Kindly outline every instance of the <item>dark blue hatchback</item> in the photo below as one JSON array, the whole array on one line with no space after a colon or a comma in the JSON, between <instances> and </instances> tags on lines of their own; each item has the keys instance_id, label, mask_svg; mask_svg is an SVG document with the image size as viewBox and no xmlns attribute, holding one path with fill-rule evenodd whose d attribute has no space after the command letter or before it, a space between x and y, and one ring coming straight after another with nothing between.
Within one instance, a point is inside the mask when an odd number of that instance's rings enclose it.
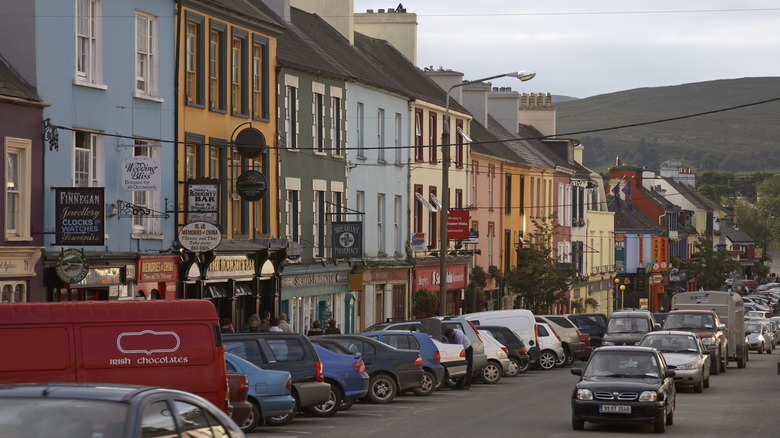
<instances>
[{"instance_id":1,"label":"dark blue hatchback","mask_svg":"<svg viewBox=\"0 0 780 438\"><path fill-rule=\"evenodd\" d=\"M418 350L422 361L422 366L424 373L423 380L420 387L413 390L414 393L421 396L430 395L443 381L445 377L445 368L441 363L438 348L427 334L421 332L401 331L382 331L380 332L372 332L360 333L361 335L376 339L384 343L399 349Z\"/></svg>"}]
</instances>

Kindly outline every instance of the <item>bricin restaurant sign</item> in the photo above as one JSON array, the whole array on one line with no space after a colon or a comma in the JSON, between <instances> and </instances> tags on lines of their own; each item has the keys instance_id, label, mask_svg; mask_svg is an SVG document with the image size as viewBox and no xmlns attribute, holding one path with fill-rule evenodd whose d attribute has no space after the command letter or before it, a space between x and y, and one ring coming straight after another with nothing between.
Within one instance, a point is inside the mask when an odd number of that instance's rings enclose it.
<instances>
[{"instance_id":1,"label":"bricin restaurant sign","mask_svg":"<svg viewBox=\"0 0 780 438\"><path fill-rule=\"evenodd\" d=\"M77 188L55 188L56 239L55 237L55 245L92 246L104 246L105 234L105 225L104 221L105 211L104 188L100 187L81 187Z\"/></svg>"},{"instance_id":2,"label":"bricin restaurant sign","mask_svg":"<svg viewBox=\"0 0 780 438\"><path fill-rule=\"evenodd\" d=\"M358 258L362 257L362 222L333 222L331 227L332 245L332 250L333 258Z\"/></svg>"}]
</instances>

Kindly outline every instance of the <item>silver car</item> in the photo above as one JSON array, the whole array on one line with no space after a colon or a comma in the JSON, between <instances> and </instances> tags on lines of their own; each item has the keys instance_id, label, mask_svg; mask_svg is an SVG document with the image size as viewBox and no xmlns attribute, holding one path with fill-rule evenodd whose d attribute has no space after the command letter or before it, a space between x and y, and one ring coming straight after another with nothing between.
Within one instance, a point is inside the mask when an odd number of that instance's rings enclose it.
<instances>
[{"instance_id":1,"label":"silver car","mask_svg":"<svg viewBox=\"0 0 780 438\"><path fill-rule=\"evenodd\" d=\"M745 323L745 330L748 335L749 349L751 350L755 350L760 354L764 352L771 353L773 349L773 345L769 325L765 322L753 320L747 320Z\"/></svg>"},{"instance_id":2,"label":"silver car","mask_svg":"<svg viewBox=\"0 0 780 438\"><path fill-rule=\"evenodd\" d=\"M708 350L704 348L699 338L693 332L677 331L657 331L647 333L640 342L640 346L654 348L661 352L670 369L675 371L674 381L677 387L692 387L695 393L699 393L710 386L710 380L711 356Z\"/></svg>"}]
</instances>

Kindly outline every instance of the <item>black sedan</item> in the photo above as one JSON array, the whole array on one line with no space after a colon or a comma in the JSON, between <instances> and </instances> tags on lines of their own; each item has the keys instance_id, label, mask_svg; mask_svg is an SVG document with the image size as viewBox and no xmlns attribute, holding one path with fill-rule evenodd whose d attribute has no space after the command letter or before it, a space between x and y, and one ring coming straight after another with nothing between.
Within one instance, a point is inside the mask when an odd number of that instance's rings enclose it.
<instances>
[{"instance_id":1,"label":"black sedan","mask_svg":"<svg viewBox=\"0 0 780 438\"><path fill-rule=\"evenodd\" d=\"M370 375L369 388L366 398L375 403L390 403L398 393L419 388L423 378L422 363L419 351L411 350L397 349L382 342L361 335L335 334L332 335L322 335L311 338L312 343L338 353L352 353L359 352L365 365L366 371Z\"/></svg>"},{"instance_id":2,"label":"black sedan","mask_svg":"<svg viewBox=\"0 0 780 438\"><path fill-rule=\"evenodd\" d=\"M78 383L53 383L49 384L25 384L0 386L0 428L3 432L3 436L77 438L105 437L109 438L142 437L206 436L232 438L244 437L243 433L230 418L208 401L196 395L177 390L125 385Z\"/></svg>"},{"instance_id":3,"label":"black sedan","mask_svg":"<svg viewBox=\"0 0 780 438\"><path fill-rule=\"evenodd\" d=\"M629 422L652 423L656 433L665 432L666 426L673 424L676 396L674 378L675 372L669 369L661 353L652 348L632 346L605 346L595 350L584 369L572 368L571 373L582 377L573 390L571 401L572 409L572 427L576 430L583 430L585 422Z\"/></svg>"}]
</instances>

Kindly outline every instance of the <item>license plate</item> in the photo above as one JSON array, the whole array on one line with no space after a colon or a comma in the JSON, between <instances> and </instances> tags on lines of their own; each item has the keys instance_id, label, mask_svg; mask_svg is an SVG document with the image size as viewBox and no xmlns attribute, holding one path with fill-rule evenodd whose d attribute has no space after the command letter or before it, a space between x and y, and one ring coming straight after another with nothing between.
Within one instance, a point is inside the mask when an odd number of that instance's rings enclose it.
<instances>
[{"instance_id":1,"label":"license plate","mask_svg":"<svg viewBox=\"0 0 780 438\"><path fill-rule=\"evenodd\" d=\"M600 405L599 412L604 413L609 413L630 414L631 412L631 406L625 405Z\"/></svg>"}]
</instances>

